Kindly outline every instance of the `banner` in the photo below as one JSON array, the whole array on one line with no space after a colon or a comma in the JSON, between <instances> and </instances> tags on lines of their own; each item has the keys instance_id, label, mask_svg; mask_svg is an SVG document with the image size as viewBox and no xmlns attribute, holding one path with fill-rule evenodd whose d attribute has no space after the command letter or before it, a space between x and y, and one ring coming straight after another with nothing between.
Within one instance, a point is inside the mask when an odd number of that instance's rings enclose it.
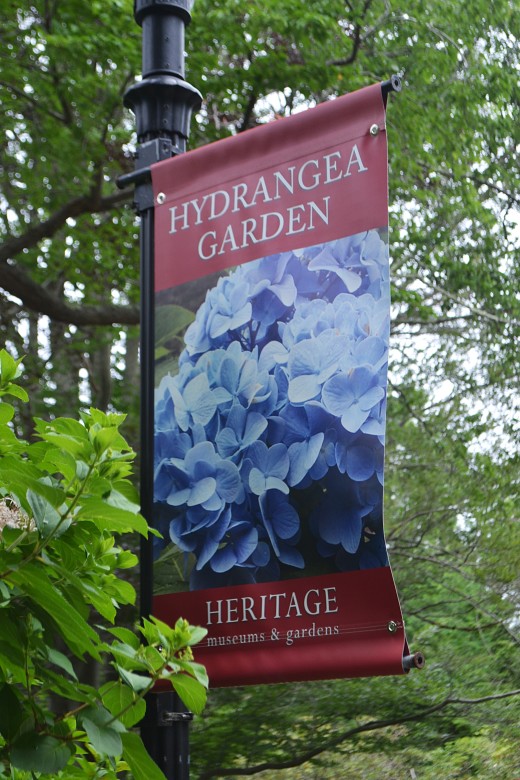
<instances>
[{"instance_id":1,"label":"banner","mask_svg":"<svg viewBox=\"0 0 520 780\"><path fill-rule=\"evenodd\" d=\"M163 534L155 549L153 613L170 624L181 616L208 629L206 640L197 647L197 660L206 665L213 686L403 673L403 654L408 653L400 607L386 551L383 527L383 471L390 304L385 109L379 84L152 166L155 204L155 293L154 524Z\"/></svg>"}]
</instances>

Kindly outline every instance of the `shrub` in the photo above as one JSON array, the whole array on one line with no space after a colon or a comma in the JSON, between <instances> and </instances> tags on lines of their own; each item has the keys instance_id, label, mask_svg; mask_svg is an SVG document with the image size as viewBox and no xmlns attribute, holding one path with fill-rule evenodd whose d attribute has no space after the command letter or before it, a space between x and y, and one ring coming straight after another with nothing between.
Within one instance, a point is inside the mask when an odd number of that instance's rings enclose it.
<instances>
[{"instance_id":1,"label":"shrub","mask_svg":"<svg viewBox=\"0 0 520 780\"><path fill-rule=\"evenodd\" d=\"M206 633L180 619L173 628L156 619L142 620L137 632L115 625L120 606L135 603L135 588L116 572L135 566L138 558L118 541L119 534L136 533L146 536L151 531L139 512L136 493L129 479L133 454L118 429L125 416L92 410L77 419L34 420L37 442L27 443L16 436L12 422L16 410L5 399L7 395L26 402L27 394L16 382L21 366L2 349L0 353L0 778L117 777L130 770L136 780L164 777L147 754L139 736L130 730L145 715L145 696L159 680L169 681L191 710L198 712L204 707L207 681L204 668L193 661L192 648ZM78 681L78 666L90 658L113 668L111 679L98 687Z\"/></svg>"}]
</instances>

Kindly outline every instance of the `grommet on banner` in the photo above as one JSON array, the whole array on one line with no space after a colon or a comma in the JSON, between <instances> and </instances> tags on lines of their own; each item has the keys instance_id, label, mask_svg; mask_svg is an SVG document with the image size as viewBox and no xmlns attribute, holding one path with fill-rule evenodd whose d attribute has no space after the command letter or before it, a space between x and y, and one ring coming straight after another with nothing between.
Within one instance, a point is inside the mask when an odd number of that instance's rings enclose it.
<instances>
[{"instance_id":1,"label":"grommet on banner","mask_svg":"<svg viewBox=\"0 0 520 780\"><path fill-rule=\"evenodd\" d=\"M370 128L370 131L369 131L372 136L377 136L379 132L380 129L378 125L377 124L373 124Z\"/></svg>"},{"instance_id":2,"label":"grommet on banner","mask_svg":"<svg viewBox=\"0 0 520 780\"><path fill-rule=\"evenodd\" d=\"M388 622L387 628L390 633L394 633L398 630L398 626L397 622L392 620Z\"/></svg>"},{"instance_id":3,"label":"grommet on banner","mask_svg":"<svg viewBox=\"0 0 520 780\"><path fill-rule=\"evenodd\" d=\"M165 193L161 192L159 194L158 192L156 199L158 204L161 205L165 202L166 198L166 197Z\"/></svg>"}]
</instances>

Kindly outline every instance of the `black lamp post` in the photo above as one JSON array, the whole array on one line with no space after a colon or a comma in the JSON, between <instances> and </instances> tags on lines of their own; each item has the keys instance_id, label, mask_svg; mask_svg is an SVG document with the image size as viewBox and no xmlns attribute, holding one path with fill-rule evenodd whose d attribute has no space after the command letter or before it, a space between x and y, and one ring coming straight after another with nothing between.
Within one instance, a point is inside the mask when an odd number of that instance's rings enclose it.
<instances>
[{"instance_id":1,"label":"black lamp post","mask_svg":"<svg viewBox=\"0 0 520 780\"><path fill-rule=\"evenodd\" d=\"M192 0L134 0L135 21L142 27L142 80L129 88L124 97L124 104L135 113L138 141L134 172L121 176L117 183L120 188L136 184L134 204L141 218L140 245L141 269L141 396L140 403L141 425L141 454L140 483L141 511L151 526L153 499L153 442L154 310L154 205L150 169L151 164L185 152L192 112L201 106L201 93L184 80L184 29L191 20ZM143 741L151 756L169 780L189 780L189 722L192 717L174 692L150 693L147 699L147 713L141 728ZM141 549L141 615L146 618L152 612L153 562L151 540L144 540Z\"/></svg>"}]
</instances>

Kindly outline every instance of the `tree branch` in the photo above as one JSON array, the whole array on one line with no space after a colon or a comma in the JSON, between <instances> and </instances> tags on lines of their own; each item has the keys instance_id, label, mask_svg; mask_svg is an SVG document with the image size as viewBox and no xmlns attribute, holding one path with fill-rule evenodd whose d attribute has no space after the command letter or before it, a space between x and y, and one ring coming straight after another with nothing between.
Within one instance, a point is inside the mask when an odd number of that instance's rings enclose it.
<instances>
[{"instance_id":1,"label":"tree branch","mask_svg":"<svg viewBox=\"0 0 520 780\"><path fill-rule=\"evenodd\" d=\"M102 198L93 193L77 197L60 208L45 220L34 225L22 234L9 239L0 246L0 263L5 263L8 259L12 259L23 250L30 249L37 245L42 240L53 236L65 223L67 219L79 217L84 214L102 213L124 203L129 202L132 196L132 189L127 189Z\"/></svg>"},{"instance_id":2,"label":"tree branch","mask_svg":"<svg viewBox=\"0 0 520 780\"><path fill-rule=\"evenodd\" d=\"M38 100L32 97L27 93L11 84L0 79L0 86L5 88L16 97L21 99L33 107L37 110L42 112L59 122L64 122L64 116L58 112L44 105Z\"/></svg>"},{"instance_id":3,"label":"tree branch","mask_svg":"<svg viewBox=\"0 0 520 780\"><path fill-rule=\"evenodd\" d=\"M109 325L113 324L132 325L139 323L139 307L132 305L121 306L109 304L102 305L72 304L35 282L24 269L18 266L4 263L0 265L0 286L14 296L20 299L25 307L40 314L49 316L52 320L79 326L92 325Z\"/></svg>"},{"instance_id":4,"label":"tree branch","mask_svg":"<svg viewBox=\"0 0 520 780\"><path fill-rule=\"evenodd\" d=\"M80 326L88 325L135 324L139 323L139 310L137 306L132 306L71 304L44 286L35 282L24 268L16 264L7 262L23 251L35 247L42 239L52 237L65 224L67 219L79 217L84 214L102 213L130 200L133 190L126 190L100 198L94 190L89 195L76 198L63 206L45 220L31 227L21 235L10 238L0 246L0 286L8 293L20 299L25 307L40 314L49 316L52 320Z\"/></svg>"},{"instance_id":5,"label":"tree branch","mask_svg":"<svg viewBox=\"0 0 520 780\"><path fill-rule=\"evenodd\" d=\"M221 777L251 776L267 770L281 770L299 766L336 747L345 741L359 734L422 719L432 714L454 705L467 705L471 706L520 695L520 689L499 694L495 694L474 699L469 699L449 697L436 704L399 717L383 720L375 720L347 730L343 732L336 737L287 761L269 761L249 767L236 767L228 768L220 767L204 771L199 776L198 780L212 780L212 778Z\"/></svg>"},{"instance_id":6,"label":"tree branch","mask_svg":"<svg viewBox=\"0 0 520 780\"><path fill-rule=\"evenodd\" d=\"M244 131L248 129L250 125L251 120L253 116L254 109L257 101L257 96L255 90L252 90L249 96L247 105L245 109L243 117L237 132L239 133Z\"/></svg>"}]
</instances>

